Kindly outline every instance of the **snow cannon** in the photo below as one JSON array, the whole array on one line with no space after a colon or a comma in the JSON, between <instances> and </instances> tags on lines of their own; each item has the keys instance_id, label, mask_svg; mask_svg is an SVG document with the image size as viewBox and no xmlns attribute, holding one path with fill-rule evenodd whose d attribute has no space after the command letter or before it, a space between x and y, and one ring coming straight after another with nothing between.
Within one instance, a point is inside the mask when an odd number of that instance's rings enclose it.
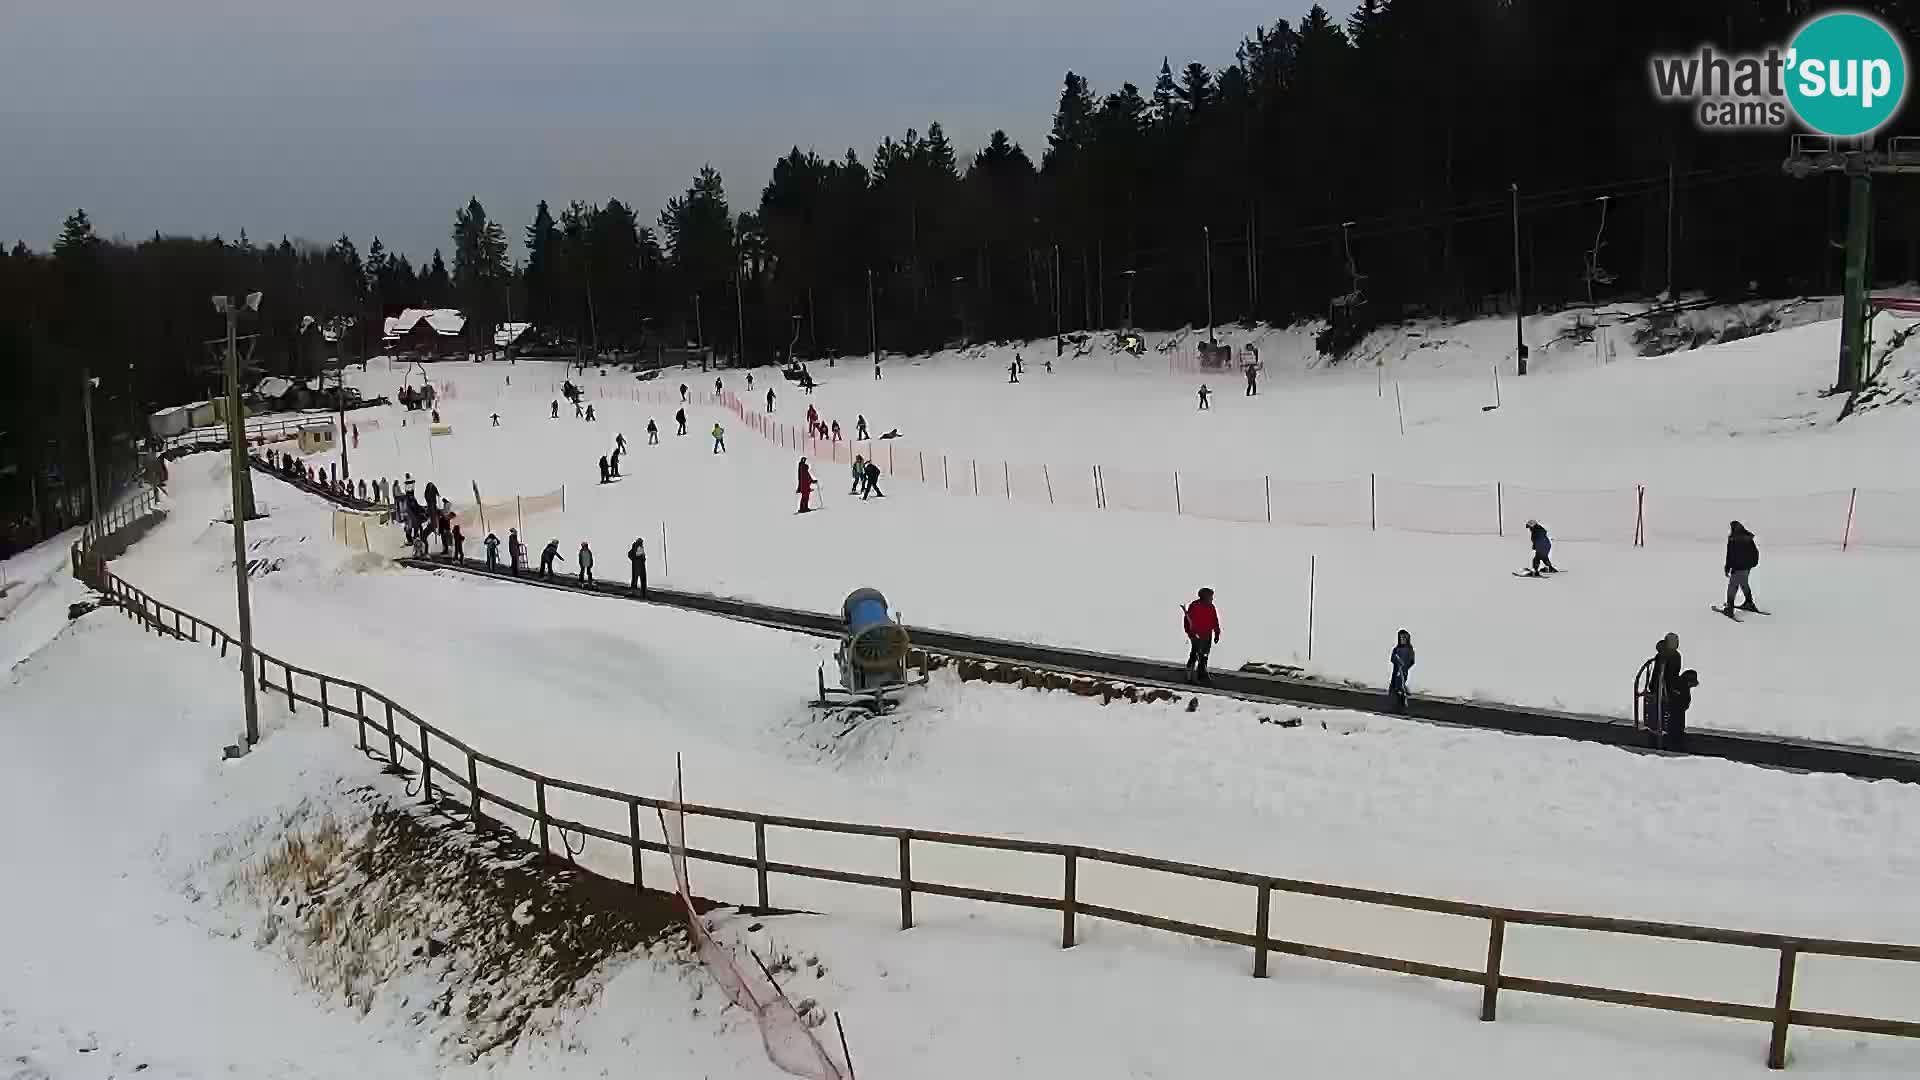
<instances>
[{"instance_id":1,"label":"snow cannon","mask_svg":"<svg viewBox=\"0 0 1920 1080\"><path fill-rule=\"evenodd\" d=\"M907 667L911 643L906 627L890 614L885 596L874 588L860 588L849 594L842 605L843 633L835 656L840 672L841 687L827 687L822 664L818 677L819 695L816 705L858 704L880 713L892 707L887 693L926 683L927 675L923 669L916 678Z\"/></svg>"}]
</instances>

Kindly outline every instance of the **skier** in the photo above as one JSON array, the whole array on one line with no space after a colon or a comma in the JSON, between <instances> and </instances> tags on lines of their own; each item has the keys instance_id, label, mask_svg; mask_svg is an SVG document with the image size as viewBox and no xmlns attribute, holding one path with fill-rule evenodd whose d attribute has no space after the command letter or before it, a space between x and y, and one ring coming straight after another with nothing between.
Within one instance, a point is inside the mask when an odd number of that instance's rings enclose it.
<instances>
[{"instance_id":1,"label":"skier","mask_svg":"<svg viewBox=\"0 0 1920 1080\"><path fill-rule=\"evenodd\" d=\"M874 362L873 371L873 377L876 382L882 380L882 369L880 361L876 358Z\"/></svg>"},{"instance_id":2,"label":"skier","mask_svg":"<svg viewBox=\"0 0 1920 1080\"><path fill-rule=\"evenodd\" d=\"M1045 371L1049 374L1053 374L1053 365L1051 359L1044 360Z\"/></svg>"},{"instance_id":3,"label":"skier","mask_svg":"<svg viewBox=\"0 0 1920 1080\"><path fill-rule=\"evenodd\" d=\"M433 482L428 482L425 488L425 495L424 504L430 512L437 512L439 505L438 488ZM410 495L412 490L411 480L408 486Z\"/></svg>"},{"instance_id":4,"label":"skier","mask_svg":"<svg viewBox=\"0 0 1920 1080\"><path fill-rule=\"evenodd\" d=\"M769 388L766 393L767 407L767 411L770 415L775 412L775 394L773 389Z\"/></svg>"},{"instance_id":5,"label":"skier","mask_svg":"<svg viewBox=\"0 0 1920 1080\"><path fill-rule=\"evenodd\" d=\"M1390 654L1392 669L1388 694L1388 710L1397 714L1405 714L1408 709L1408 679L1415 662L1415 653L1409 631L1400 629L1397 636L1397 642Z\"/></svg>"},{"instance_id":6,"label":"skier","mask_svg":"<svg viewBox=\"0 0 1920 1080\"><path fill-rule=\"evenodd\" d=\"M618 478L621 476L619 463L622 451L620 447L616 447L614 451L608 456L609 472L609 478Z\"/></svg>"},{"instance_id":7,"label":"skier","mask_svg":"<svg viewBox=\"0 0 1920 1080\"><path fill-rule=\"evenodd\" d=\"M1692 690L1698 685L1699 678L1696 670L1688 669L1682 673L1670 688L1660 748L1674 752L1685 752L1686 715L1691 703Z\"/></svg>"},{"instance_id":8,"label":"skier","mask_svg":"<svg viewBox=\"0 0 1920 1080\"><path fill-rule=\"evenodd\" d=\"M526 548L519 536L516 528L510 528L508 540L508 546L511 572L518 577L525 563Z\"/></svg>"},{"instance_id":9,"label":"skier","mask_svg":"<svg viewBox=\"0 0 1920 1080\"><path fill-rule=\"evenodd\" d=\"M356 497L362 502L368 502L368 491L366 481L362 478L356 482Z\"/></svg>"},{"instance_id":10,"label":"skier","mask_svg":"<svg viewBox=\"0 0 1920 1080\"><path fill-rule=\"evenodd\" d=\"M587 542L583 540L578 548L578 580L583 584L591 586L595 584L592 572L593 562L593 554Z\"/></svg>"},{"instance_id":11,"label":"skier","mask_svg":"<svg viewBox=\"0 0 1920 1080\"><path fill-rule=\"evenodd\" d=\"M659 441L657 424L651 417L647 423L648 445L657 445Z\"/></svg>"},{"instance_id":12,"label":"skier","mask_svg":"<svg viewBox=\"0 0 1920 1080\"><path fill-rule=\"evenodd\" d=\"M1010 362L1008 366L1010 384L1018 383L1019 365L1017 360Z\"/></svg>"},{"instance_id":13,"label":"skier","mask_svg":"<svg viewBox=\"0 0 1920 1080\"><path fill-rule=\"evenodd\" d=\"M1207 411L1210 409L1209 398L1212 392L1204 383L1198 389L1199 407L1200 411Z\"/></svg>"},{"instance_id":14,"label":"skier","mask_svg":"<svg viewBox=\"0 0 1920 1080\"><path fill-rule=\"evenodd\" d=\"M716 397L721 396L723 390L721 378L716 377L714 384L715 388L714 392ZM685 389L683 385L683 402Z\"/></svg>"},{"instance_id":15,"label":"skier","mask_svg":"<svg viewBox=\"0 0 1920 1080\"><path fill-rule=\"evenodd\" d=\"M456 521L452 526L451 530L453 546L453 556L456 561L464 562L464 532Z\"/></svg>"},{"instance_id":16,"label":"skier","mask_svg":"<svg viewBox=\"0 0 1920 1080\"><path fill-rule=\"evenodd\" d=\"M856 423L856 440L861 441L868 441L870 437L867 423L863 415L858 415Z\"/></svg>"},{"instance_id":17,"label":"skier","mask_svg":"<svg viewBox=\"0 0 1920 1080\"><path fill-rule=\"evenodd\" d=\"M884 494L879 487L880 471L875 461L868 461L865 470L865 483L862 496L863 502L866 498L876 495L885 498Z\"/></svg>"},{"instance_id":18,"label":"skier","mask_svg":"<svg viewBox=\"0 0 1920 1080\"><path fill-rule=\"evenodd\" d=\"M489 532L483 542L487 570L491 572L497 571L497 558L500 541L496 534Z\"/></svg>"},{"instance_id":19,"label":"skier","mask_svg":"<svg viewBox=\"0 0 1920 1080\"><path fill-rule=\"evenodd\" d=\"M1761 613L1754 601L1749 582L1750 573L1758 564L1760 558L1754 535L1738 521L1731 521L1723 569L1728 581L1725 604L1721 612L1731 618L1738 618L1733 615L1736 592L1745 596L1739 610Z\"/></svg>"},{"instance_id":20,"label":"skier","mask_svg":"<svg viewBox=\"0 0 1920 1080\"><path fill-rule=\"evenodd\" d=\"M627 444L623 433L619 433L616 438L616 453L625 453L627 450Z\"/></svg>"},{"instance_id":21,"label":"skier","mask_svg":"<svg viewBox=\"0 0 1920 1080\"><path fill-rule=\"evenodd\" d=\"M1557 569L1550 561L1551 540L1546 529L1535 520L1530 519L1525 523L1530 536L1533 555L1529 572L1533 576L1538 576L1542 573L1558 573Z\"/></svg>"},{"instance_id":22,"label":"skier","mask_svg":"<svg viewBox=\"0 0 1920 1080\"><path fill-rule=\"evenodd\" d=\"M598 460L600 483L604 485L609 482L609 468L607 456L601 455Z\"/></svg>"},{"instance_id":23,"label":"skier","mask_svg":"<svg viewBox=\"0 0 1920 1080\"><path fill-rule=\"evenodd\" d=\"M415 482L410 473L406 473L404 477L404 487L406 495L412 495L415 490Z\"/></svg>"},{"instance_id":24,"label":"skier","mask_svg":"<svg viewBox=\"0 0 1920 1080\"><path fill-rule=\"evenodd\" d=\"M581 418L585 415L582 403L580 398L577 397L573 399L573 403L576 418Z\"/></svg>"},{"instance_id":25,"label":"skier","mask_svg":"<svg viewBox=\"0 0 1920 1080\"><path fill-rule=\"evenodd\" d=\"M441 541L443 556L451 555L453 550L453 536L452 515L443 513L437 515L438 521L437 531Z\"/></svg>"},{"instance_id":26,"label":"skier","mask_svg":"<svg viewBox=\"0 0 1920 1080\"><path fill-rule=\"evenodd\" d=\"M675 417L678 424L678 428L677 435L684 436L687 434L687 417L684 407L676 411Z\"/></svg>"},{"instance_id":27,"label":"skier","mask_svg":"<svg viewBox=\"0 0 1920 1080\"><path fill-rule=\"evenodd\" d=\"M751 371L748 371L745 377L746 388L750 391L753 389L753 375Z\"/></svg>"},{"instance_id":28,"label":"skier","mask_svg":"<svg viewBox=\"0 0 1920 1080\"><path fill-rule=\"evenodd\" d=\"M1257 383L1258 365L1254 363L1247 363L1245 367L1246 389L1245 396L1257 396Z\"/></svg>"},{"instance_id":29,"label":"skier","mask_svg":"<svg viewBox=\"0 0 1920 1080\"><path fill-rule=\"evenodd\" d=\"M801 458L798 463L797 476L797 492L799 496L799 513L809 513L812 509L809 504L812 491L815 485L815 481L805 458Z\"/></svg>"},{"instance_id":30,"label":"skier","mask_svg":"<svg viewBox=\"0 0 1920 1080\"><path fill-rule=\"evenodd\" d=\"M552 539L543 549L540 559L540 573L543 578L551 578L555 561L565 561L558 553L559 545L558 539Z\"/></svg>"},{"instance_id":31,"label":"skier","mask_svg":"<svg viewBox=\"0 0 1920 1080\"><path fill-rule=\"evenodd\" d=\"M550 418L558 418L558 400L554 399L550 404Z\"/></svg>"},{"instance_id":32,"label":"skier","mask_svg":"<svg viewBox=\"0 0 1920 1080\"><path fill-rule=\"evenodd\" d=\"M865 460L863 455L856 455L851 468L853 483L848 495L855 495L860 494L865 482Z\"/></svg>"},{"instance_id":33,"label":"skier","mask_svg":"<svg viewBox=\"0 0 1920 1080\"><path fill-rule=\"evenodd\" d=\"M1210 686L1207 664L1211 646L1220 640L1221 632L1219 619L1213 601L1214 591L1210 588L1200 588L1195 601L1183 607L1183 628L1190 642L1190 653L1186 663L1186 681Z\"/></svg>"},{"instance_id":34,"label":"skier","mask_svg":"<svg viewBox=\"0 0 1920 1080\"><path fill-rule=\"evenodd\" d=\"M679 385L680 400L683 405L688 402L688 387L685 383ZM719 384L719 380L716 378L716 393L718 392Z\"/></svg>"},{"instance_id":35,"label":"skier","mask_svg":"<svg viewBox=\"0 0 1920 1080\"><path fill-rule=\"evenodd\" d=\"M1647 673L1644 689L1643 719L1648 745L1657 748L1661 744L1666 728L1666 720L1674 699L1674 692L1681 682L1683 665L1678 634L1670 632L1657 643L1654 657L1644 665Z\"/></svg>"},{"instance_id":36,"label":"skier","mask_svg":"<svg viewBox=\"0 0 1920 1080\"><path fill-rule=\"evenodd\" d=\"M834 420L831 424L831 440L837 443L842 438L842 430L838 421Z\"/></svg>"},{"instance_id":37,"label":"skier","mask_svg":"<svg viewBox=\"0 0 1920 1080\"><path fill-rule=\"evenodd\" d=\"M725 453L724 430L720 424L716 421L711 430L711 434L714 441L713 452L715 454Z\"/></svg>"},{"instance_id":38,"label":"skier","mask_svg":"<svg viewBox=\"0 0 1920 1080\"><path fill-rule=\"evenodd\" d=\"M496 427L500 427L500 415L496 412L491 415L491 426Z\"/></svg>"},{"instance_id":39,"label":"skier","mask_svg":"<svg viewBox=\"0 0 1920 1080\"><path fill-rule=\"evenodd\" d=\"M586 405L585 416L585 420L592 423L595 419L595 413L593 404Z\"/></svg>"},{"instance_id":40,"label":"skier","mask_svg":"<svg viewBox=\"0 0 1920 1080\"><path fill-rule=\"evenodd\" d=\"M643 600L647 595L647 582L646 559L643 538L636 538L630 548L628 554L630 565L630 589L639 593Z\"/></svg>"},{"instance_id":41,"label":"skier","mask_svg":"<svg viewBox=\"0 0 1920 1080\"><path fill-rule=\"evenodd\" d=\"M817 429L819 422L819 418L817 408L810 403L807 410L807 416L808 426L810 431Z\"/></svg>"}]
</instances>

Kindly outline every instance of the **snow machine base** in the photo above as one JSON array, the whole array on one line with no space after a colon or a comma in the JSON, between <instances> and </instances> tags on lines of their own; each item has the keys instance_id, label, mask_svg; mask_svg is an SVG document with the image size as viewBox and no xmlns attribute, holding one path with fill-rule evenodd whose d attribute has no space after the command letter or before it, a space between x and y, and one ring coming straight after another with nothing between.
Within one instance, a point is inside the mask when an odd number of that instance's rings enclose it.
<instances>
[{"instance_id":1,"label":"snow machine base","mask_svg":"<svg viewBox=\"0 0 1920 1080\"><path fill-rule=\"evenodd\" d=\"M856 690L843 687L830 687L825 684L823 665L817 673L817 696L810 704L816 708L835 710L863 710L872 714L885 714L897 707L906 691L927 685L930 677L924 672L908 676L897 682Z\"/></svg>"}]
</instances>

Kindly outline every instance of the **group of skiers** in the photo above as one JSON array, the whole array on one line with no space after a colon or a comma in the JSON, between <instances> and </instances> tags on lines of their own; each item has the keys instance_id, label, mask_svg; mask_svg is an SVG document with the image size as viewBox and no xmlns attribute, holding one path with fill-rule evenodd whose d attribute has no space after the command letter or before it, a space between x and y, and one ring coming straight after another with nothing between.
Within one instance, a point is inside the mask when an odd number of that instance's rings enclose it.
<instances>
[{"instance_id":1,"label":"group of skiers","mask_svg":"<svg viewBox=\"0 0 1920 1080\"><path fill-rule=\"evenodd\" d=\"M879 485L881 472L876 462L866 460L862 455L856 455L851 468L852 482L848 495L859 495L863 501L872 497L886 497ZM799 496L799 513L810 513L814 508L810 502L819 483L813 475L807 458L799 459L797 470L797 492Z\"/></svg>"},{"instance_id":2,"label":"group of skiers","mask_svg":"<svg viewBox=\"0 0 1920 1080\"><path fill-rule=\"evenodd\" d=\"M816 407L810 404L807 411L807 426L810 437L821 440L837 442L843 438L843 431L838 420L826 421L822 419ZM873 438L864 414L857 414L852 441L869 441ZM883 440L900 438L899 429L894 428L878 437Z\"/></svg>"},{"instance_id":3,"label":"group of skiers","mask_svg":"<svg viewBox=\"0 0 1920 1080\"><path fill-rule=\"evenodd\" d=\"M644 600L648 597L647 559L643 538L635 538L629 548L630 590ZM594 575L595 557L589 542L582 540L577 550L575 579L580 585L597 586L598 580ZM526 565L527 549L516 528L510 528L506 541L509 571L514 576L520 576ZM552 580L555 576L555 564L567 561L560 553L560 541L552 538L541 550L537 574L541 579ZM483 542L485 554L484 565L489 572L499 572L500 537L490 532ZM457 550L451 556L458 562L464 556Z\"/></svg>"}]
</instances>

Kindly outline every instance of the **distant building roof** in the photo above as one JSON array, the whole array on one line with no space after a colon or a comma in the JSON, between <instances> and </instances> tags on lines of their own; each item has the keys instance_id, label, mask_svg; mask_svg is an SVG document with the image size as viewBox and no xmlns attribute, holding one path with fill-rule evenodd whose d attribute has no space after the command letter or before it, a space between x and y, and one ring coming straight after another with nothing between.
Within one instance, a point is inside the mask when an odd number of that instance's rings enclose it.
<instances>
[{"instance_id":1,"label":"distant building roof","mask_svg":"<svg viewBox=\"0 0 1920 1080\"><path fill-rule=\"evenodd\" d=\"M465 316L456 309L406 309L400 315L387 318L384 324L384 337L393 340L412 331L423 319L434 333L443 337L457 336L464 330Z\"/></svg>"},{"instance_id":2,"label":"distant building roof","mask_svg":"<svg viewBox=\"0 0 1920 1080\"><path fill-rule=\"evenodd\" d=\"M278 398L283 396L293 387L293 383L288 379L276 376L263 379L254 387L254 393L266 398Z\"/></svg>"},{"instance_id":3,"label":"distant building roof","mask_svg":"<svg viewBox=\"0 0 1920 1080\"><path fill-rule=\"evenodd\" d=\"M496 347L504 347L515 343L530 330L533 325L529 322L509 322L500 324L494 335L494 343Z\"/></svg>"}]
</instances>

